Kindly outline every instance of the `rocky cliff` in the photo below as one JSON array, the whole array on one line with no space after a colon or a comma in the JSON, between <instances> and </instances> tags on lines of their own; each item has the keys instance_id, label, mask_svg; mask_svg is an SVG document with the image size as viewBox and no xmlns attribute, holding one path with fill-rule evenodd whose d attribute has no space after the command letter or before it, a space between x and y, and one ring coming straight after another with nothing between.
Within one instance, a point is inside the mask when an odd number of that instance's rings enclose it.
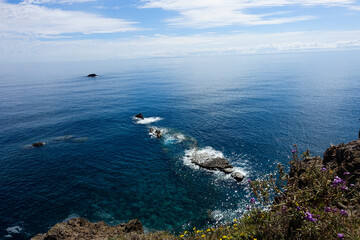
<instances>
[{"instance_id":1,"label":"rocky cliff","mask_svg":"<svg viewBox=\"0 0 360 240\"><path fill-rule=\"evenodd\" d=\"M32 240L87 240L91 239L96 240L104 240L115 237L130 233L136 233L140 234L143 233L143 227L140 221L136 219L132 220L127 223L120 224L115 226L110 226L103 222L93 223L83 218L76 218L70 220L66 222L59 223L52 227L47 233L43 234L39 234L32 238Z\"/></svg>"}]
</instances>

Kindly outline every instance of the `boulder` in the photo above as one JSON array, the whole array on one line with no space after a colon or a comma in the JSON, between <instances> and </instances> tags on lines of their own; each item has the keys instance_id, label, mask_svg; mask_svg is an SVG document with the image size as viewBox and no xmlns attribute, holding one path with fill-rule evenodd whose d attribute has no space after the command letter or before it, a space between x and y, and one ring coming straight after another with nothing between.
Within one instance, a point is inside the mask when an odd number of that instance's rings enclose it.
<instances>
[{"instance_id":1,"label":"boulder","mask_svg":"<svg viewBox=\"0 0 360 240\"><path fill-rule=\"evenodd\" d=\"M231 172L231 177L233 177L237 182L241 182L244 178L244 175L239 172L233 172L232 174Z\"/></svg>"},{"instance_id":2,"label":"boulder","mask_svg":"<svg viewBox=\"0 0 360 240\"><path fill-rule=\"evenodd\" d=\"M90 74L88 74L87 77L94 77L98 76L94 73Z\"/></svg>"},{"instance_id":3,"label":"boulder","mask_svg":"<svg viewBox=\"0 0 360 240\"><path fill-rule=\"evenodd\" d=\"M162 137L162 133L160 129L149 128L151 129L149 130L152 135L158 137L156 138L161 138Z\"/></svg>"},{"instance_id":4,"label":"boulder","mask_svg":"<svg viewBox=\"0 0 360 240\"><path fill-rule=\"evenodd\" d=\"M214 158L212 158L202 159L195 156L191 159L191 162L199 166L209 170L218 170L223 171L223 169L229 168L233 168L232 167L228 161L227 159L218 157Z\"/></svg>"},{"instance_id":5,"label":"boulder","mask_svg":"<svg viewBox=\"0 0 360 240\"><path fill-rule=\"evenodd\" d=\"M108 226L105 222L101 221L102 222L93 223L83 218L75 218L65 222L59 223L52 227L47 233L43 234L39 234L32 238L32 240L86 240L90 239L95 240L105 240L126 234L127 233L136 233L140 234L143 233L143 227L140 221L136 219L135 220L131 220L127 223L123 223L115 226Z\"/></svg>"},{"instance_id":6,"label":"boulder","mask_svg":"<svg viewBox=\"0 0 360 240\"><path fill-rule=\"evenodd\" d=\"M33 143L32 146L35 147L41 147L45 145L45 142L35 142L37 143Z\"/></svg>"},{"instance_id":7,"label":"boulder","mask_svg":"<svg viewBox=\"0 0 360 240\"><path fill-rule=\"evenodd\" d=\"M235 170L232 166L231 168L225 168L220 170L227 174L233 173Z\"/></svg>"},{"instance_id":8,"label":"boulder","mask_svg":"<svg viewBox=\"0 0 360 240\"><path fill-rule=\"evenodd\" d=\"M143 113L138 113L140 114L135 115L135 119L136 118L144 119L143 115L141 114Z\"/></svg>"},{"instance_id":9,"label":"boulder","mask_svg":"<svg viewBox=\"0 0 360 240\"><path fill-rule=\"evenodd\" d=\"M157 138L161 138L162 136L162 134L160 130L158 128L155 132L155 134Z\"/></svg>"}]
</instances>

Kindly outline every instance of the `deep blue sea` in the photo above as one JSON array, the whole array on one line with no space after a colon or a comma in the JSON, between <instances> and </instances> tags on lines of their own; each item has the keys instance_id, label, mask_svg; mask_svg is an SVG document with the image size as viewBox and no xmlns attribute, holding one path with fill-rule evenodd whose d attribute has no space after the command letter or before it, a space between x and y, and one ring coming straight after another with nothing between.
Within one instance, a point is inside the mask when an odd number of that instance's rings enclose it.
<instances>
[{"instance_id":1,"label":"deep blue sea","mask_svg":"<svg viewBox=\"0 0 360 240\"><path fill-rule=\"evenodd\" d=\"M116 224L136 218L140 219L147 230L166 230L178 232L191 226L203 227L225 222L241 215L250 198L246 180L260 178L266 174L274 172L278 163L287 164L294 144L303 152L308 148L313 155L321 155L331 143L336 144L357 139L360 125L360 52L349 51L345 52L328 52L215 57L203 57L64 63L28 64L5 64L1 65L0 90L0 239L28 239L39 232L45 232L56 223L78 216L94 221L102 220L110 224ZM185 157L185 152L194 149L211 154L223 155L246 176L244 183L238 183L221 173L202 170L192 165ZM165 136L159 140L148 134L150 127L162 128ZM145 116L145 121L135 121L132 116L140 112ZM30 144L41 141L46 143L44 147L34 148ZM89 73L99 74L97 78L86 78Z\"/></svg>"}]
</instances>

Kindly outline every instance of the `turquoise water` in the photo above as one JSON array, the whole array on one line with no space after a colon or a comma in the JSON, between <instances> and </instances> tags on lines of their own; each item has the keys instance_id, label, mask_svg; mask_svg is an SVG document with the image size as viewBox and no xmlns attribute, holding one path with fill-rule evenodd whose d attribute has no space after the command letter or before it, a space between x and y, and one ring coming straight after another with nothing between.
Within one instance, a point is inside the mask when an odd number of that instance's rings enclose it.
<instances>
[{"instance_id":1,"label":"turquoise water","mask_svg":"<svg viewBox=\"0 0 360 240\"><path fill-rule=\"evenodd\" d=\"M103 220L112 225L138 217L147 230L157 229L178 232L190 226L202 227L222 223L240 215L246 207L250 195L245 181L240 184L218 172L205 171L195 167L185 158L185 152L195 148L206 153L222 154L248 178L254 179L274 171L278 163L287 164L294 142L303 150L309 149L315 155L321 155L330 143L336 144L357 138L360 122L360 70L359 66L360 52L328 52L278 55L264 55L135 60L91 62L3 65L0 86L0 239L28 239L36 233L47 231L54 224L79 215L94 221ZM152 138L148 133L150 127L162 128L166 135L161 139ZM133 116L141 111L146 118L144 122L134 121ZM31 148L31 142L47 142L43 148ZM98 78L87 78L83 76L93 72L98 74Z\"/></svg>"}]
</instances>

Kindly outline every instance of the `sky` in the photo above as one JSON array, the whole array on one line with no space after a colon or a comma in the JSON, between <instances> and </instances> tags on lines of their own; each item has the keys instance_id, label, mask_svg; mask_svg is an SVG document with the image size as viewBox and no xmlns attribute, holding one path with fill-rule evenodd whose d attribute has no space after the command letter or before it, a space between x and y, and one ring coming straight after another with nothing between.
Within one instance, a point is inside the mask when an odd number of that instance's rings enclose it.
<instances>
[{"instance_id":1,"label":"sky","mask_svg":"<svg viewBox=\"0 0 360 240\"><path fill-rule=\"evenodd\" d=\"M350 0L131 0L120 0L116 1L104 0L0 0L0 62L38 62L128 59L162 57L183 57L217 55L255 54L314 51L360 50L360 1Z\"/></svg>"}]
</instances>

